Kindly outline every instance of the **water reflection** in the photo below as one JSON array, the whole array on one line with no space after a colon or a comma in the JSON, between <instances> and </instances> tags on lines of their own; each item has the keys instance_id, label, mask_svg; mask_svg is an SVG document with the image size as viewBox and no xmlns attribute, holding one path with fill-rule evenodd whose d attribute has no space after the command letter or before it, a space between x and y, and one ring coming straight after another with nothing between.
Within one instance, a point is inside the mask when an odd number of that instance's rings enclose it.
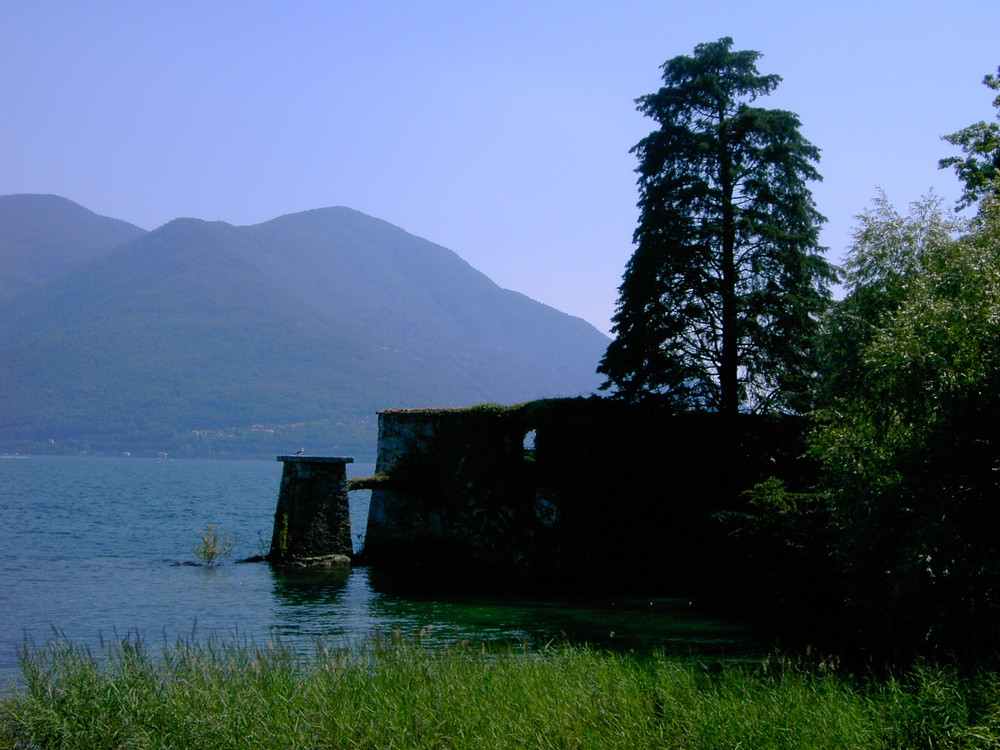
<instances>
[{"instance_id":1,"label":"water reflection","mask_svg":"<svg viewBox=\"0 0 1000 750\"><path fill-rule=\"evenodd\" d=\"M357 568L346 571L274 571L272 589L276 606L274 631L278 634L342 640L355 644L377 636L399 635L432 647L461 640L537 648L553 642L567 641L647 654L658 649L680 657L738 659L761 654L765 648L740 625L712 617L683 599L660 598L539 595L514 592L489 593L462 586L433 591L424 586L407 586L408 577L368 568Z\"/></svg>"},{"instance_id":2,"label":"water reflection","mask_svg":"<svg viewBox=\"0 0 1000 750\"><path fill-rule=\"evenodd\" d=\"M282 605L295 607L305 605L320 605L335 601L343 595L351 572L349 568L314 569L310 568L276 568L272 569L273 579L273 595Z\"/></svg>"}]
</instances>

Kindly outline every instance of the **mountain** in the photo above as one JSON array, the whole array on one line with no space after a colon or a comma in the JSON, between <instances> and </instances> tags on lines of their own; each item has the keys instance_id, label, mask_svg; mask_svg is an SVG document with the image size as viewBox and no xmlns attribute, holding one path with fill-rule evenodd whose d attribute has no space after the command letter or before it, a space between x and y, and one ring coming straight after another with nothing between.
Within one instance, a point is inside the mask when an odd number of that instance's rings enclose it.
<instances>
[{"instance_id":1,"label":"mountain","mask_svg":"<svg viewBox=\"0 0 1000 750\"><path fill-rule=\"evenodd\" d=\"M512 403L542 397L588 394L600 383L594 370L609 340L587 323L497 285L451 251L349 208L329 208L288 215L251 227L179 218L149 233L136 235L116 248L0 305L0 450L163 451L176 455L271 455L304 446L312 453L373 454L377 409L466 405L489 401Z\"/></svg>"},{"instance_id":2,"label":"mountain","mask_svg":"<svg viewBox=\"0 0 1000 750\"><path fill-rule=\"evenodd\" d=\"M0 301L11 298L24 291L41 285L68 271L99 257L123 242L145 234L145 230L120 220L100 216L67 199L52 195L0 195Z\"/></svg>"}]
</instances>

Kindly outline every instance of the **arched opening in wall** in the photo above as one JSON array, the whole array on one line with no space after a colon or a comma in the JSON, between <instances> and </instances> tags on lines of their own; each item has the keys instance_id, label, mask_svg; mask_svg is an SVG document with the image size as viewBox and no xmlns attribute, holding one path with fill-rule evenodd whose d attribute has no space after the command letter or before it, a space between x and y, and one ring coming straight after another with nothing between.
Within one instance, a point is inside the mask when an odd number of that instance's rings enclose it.
<instances>
[{"instance_id":1,"label":"arched opening in wall","mask_svg":"<svg viewBox=\"0 0 1000 750\"><path fill-rule=\"evenodd\" d=\"M535 449L536 431L535 429L530 429L525 435L523 441L523 451L526 456L530 456L534 454Z\"/></svg>"}]
</instances>

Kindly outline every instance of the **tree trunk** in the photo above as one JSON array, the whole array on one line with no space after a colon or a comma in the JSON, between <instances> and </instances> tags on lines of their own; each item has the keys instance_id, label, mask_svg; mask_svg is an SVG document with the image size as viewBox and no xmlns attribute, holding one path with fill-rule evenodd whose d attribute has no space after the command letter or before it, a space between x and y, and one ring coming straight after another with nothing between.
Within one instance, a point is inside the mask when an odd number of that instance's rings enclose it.
<instances>
[{"instance_id":1,"label":"tree trunk","mask_svg":"<svg viewBox=\"0 0 1000 750\"><path fill-rule=\"evenodd\" d=\"M731 158L727 141L724 134L720 137L720 180L722 191L721 281L722 309L721 329L722 347L719 365L720 411L725 414L736 415L739 411L737 309L737 275L735 259L736 229L735 224L734 189Z\"/></svg>"}]
</instances>

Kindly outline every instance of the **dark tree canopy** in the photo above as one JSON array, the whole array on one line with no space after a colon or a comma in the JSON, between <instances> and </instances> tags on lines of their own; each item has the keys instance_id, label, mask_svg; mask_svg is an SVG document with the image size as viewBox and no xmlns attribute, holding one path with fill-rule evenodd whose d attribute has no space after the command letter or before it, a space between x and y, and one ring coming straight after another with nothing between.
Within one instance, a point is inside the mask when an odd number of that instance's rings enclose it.
<instances>
[{"instance_id":1,"label":"dark tree canopy","mask_svg":"<svg viewBox=\"0 0 1000 750\"><path fill-rule=\"evenodd\" d=\"M952 134L942 137L948 142L961 148L966 157L953 156L939 161L940 168L953 167L959 177L965 184L965 190L959 202L959 207L966 207L979 201L988 195L1000 192L1000 124L981 121ZM982 82L993 91L1000 91L1000 66L997 75L987 74ZM1000 93L992 101L998 112L997 119L1000 120Z\"/></svg>"},{"instance_id":2,"label":"dark tree canopy","mask_svg":"<svg viewBox=\"0 0 1000 750\"><path fill-rule=\"evenodd\" d=\"M821 179L814 166L820 152L799 133L800 120L790 112L751 106L754 100L773 91L781 77L757 72L758 51L732 51L732 38L696 46L693 56L677 56L663 65L663 88L637 100L638 109L660 125L631 150L638 158L640 220L633 239L637 247L624 272L613 330L616 335L598 369L619 396L632 400L659 392L679 407L733 412L803 409L813 369L811 347L820 314L828 303L832 270L817 244L823 218L817 211L806 182Z\"/></svg>"}]
</instances>

